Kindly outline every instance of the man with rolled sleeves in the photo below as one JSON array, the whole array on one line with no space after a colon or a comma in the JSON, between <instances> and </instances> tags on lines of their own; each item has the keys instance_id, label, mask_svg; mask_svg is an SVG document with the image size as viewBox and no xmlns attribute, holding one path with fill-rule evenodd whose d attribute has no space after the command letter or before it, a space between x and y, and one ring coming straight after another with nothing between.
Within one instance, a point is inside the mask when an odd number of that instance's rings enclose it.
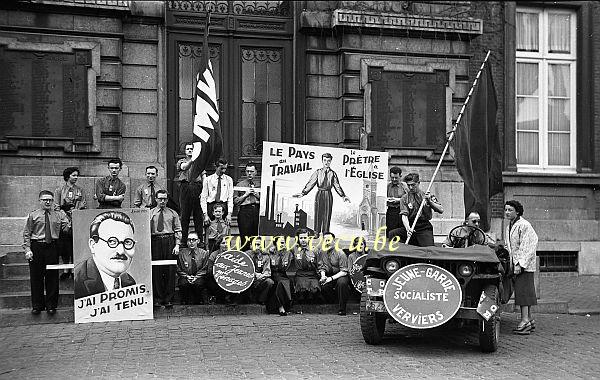
<instances>
[{"instance_id":1,"label":"man with rolled sleeves","mask_svg":"<svg viewBox=\"0 0 600 380\"><path fill-rule=\"evenodd\" d=\"M256 184L254 180L256 173L256 167L254 163L250 162L245 166L246 174L246 178L238 182L237 187L246 189L242 191L237 190L234 196L234 204L239 206L238 218L237 218L241 242L242 244L241 251L247 248L246 237L258 236L259 210L260 194L254 189L258 186L260 189L260 183Z\"/></svg>"},{"instance_id":2,"label":"man with rolled sleeves","mask_svg":"<svg viewBox=\"0 0 600 380\"><path fill-rule=\"evenodd\" d=\"M205 171L195 178L190 178L192 162L193 144L188 142L185 147L185 151L186 157L179 160L176 165L177 175L175 181L180 183L179 192L179 205L181 214L182 236L182 244L186 245L189 231L190 217L193 217L194 223L194 230L201 241L203 234L203 212L200 201L200 196L202 189L202 183L205 176Z\"/></svg>"},{"instance_id":3,"label":"man with rolled sleeves","mask_svg":"<svg viewBox=\"0 0 600 380\"><path fill-rule=\"evenodd\" d=\"M96 188L95 197L99 203L98 208L102 209L121 208L121 205L125 197L126 186L118 177L119 174L122 168L122 162L120 158L115 158L108 161L109 176L102 178L96 182Z\"/></svg>"},{"instance_id":4,"label":"man with rolled sleeves","mask_svg":"<svg viewBox=\"0 0 600 380\"><path fill-rule=\"evenodd\" d=\"M402 168L394 165L390 170L390 181L387 186L387 202L386 219L387 233L400 227L401 226L400 207L400 201L402 196L408 192L408 190L405 183L401 181Z\"/></svg>"},{"instance_id":5,"label":"man with rolled sleeves","mask_svg":"<svg viewBox=\"0 0 600 380\"><path fill-rule=\"evenodd\" d=\"M146 182L137 187L134 197L134 207L141 208L149 208L151 209L157 206L156 197L156 192L160 190L166 190L163 186L155 182L158 174L158 169L154 166L147 166L146 169Z\"/></svg>"},{"instance_id":6,"label":"man with rolled sleeves","mask_svg":"<svg viewBox=\"0 0 600 380\"><path fill-rule=\"evenodd\" d=\"M226 173L228 165L228 161L222 158L216 162L216 169L214 174L205 177L201 194L201 204L202 208L205 212L204 219L205 217L204 224L207 225L214 219L213 210L214 205L218 203L222 203L227 205L223 216L228 224L230 224L233 210L233 179L229 176Z\"/></svg>"},{"instance_id":7,"label":"man with rolled sleeves","mask_svg":"<svg viewBox=\"0 0 600 380\"><path fill-rule=\"evenodd\" d=\"M166 190L159 190L156 194L156 198L158 206L151 210L151 219L150 223L151 231L151 244L152 260L170 260L175 259L179 252L182 230L179 215L173 210L166 206L168 199L168 194ZM172 308L176 279L176 265L160 265L158 266L153 266L152 274L154 301L154 306L159 307Z\"/></svg>"},{"instance_id":8,"label":"man with rolled sleeves","mask_svg":"<svg viewBox=\"0 0 600 380\"><path fill-rule=\"evenodd\" d=\"M443 213L443 207L434 195L427 192L423 192L419 187L420 181L418 173L410 173L405 176L405 181L409 190L410 191L401 198L401 208L402 226L399 228L390 232L390 237L399 236L403 243L410 236L409 244L422 247L429 246L434 246L433 226L430 222L433 211ZM413 230L411 228L423 199L426 199L421 213Z\"/></svg>"},{"instance_id":9,"label":"man with rolled sleeves","mask_svg":"<svg viewBox=\"0 0 600 380\"><path fill-rule=\"evenodd\" d=\"M349 283L349 270L347 256L343 251L336 249L335 244L335 234L326 231L323 235L323 243L318 261L320 276L321 290L326 301L330 302L337 298L338 304L338 315L346 315L346 307L350 292Z\"/></svg>"},{"instance_id":10,"label":"man with rolled sleeves","mask_svg":"<svg viewBox=\"0 0 600 380\"><path fill-rule=\"evenodd\" d=\"M66 233L70 230L71 224L63 210L54 210L54 196L52 192L47 190L42 190L39 195L40 208L28 214L23 234L23 246L25 257L29 262L32 309L32 314L37 315L44 309L51 315L55 314L58 305L59 287L59 279L58 270L47 270L46 265L58 264L58 256L57 241L61 232ZM46 294L44 297L44 286Z\"/></svg>"}]
</instances>

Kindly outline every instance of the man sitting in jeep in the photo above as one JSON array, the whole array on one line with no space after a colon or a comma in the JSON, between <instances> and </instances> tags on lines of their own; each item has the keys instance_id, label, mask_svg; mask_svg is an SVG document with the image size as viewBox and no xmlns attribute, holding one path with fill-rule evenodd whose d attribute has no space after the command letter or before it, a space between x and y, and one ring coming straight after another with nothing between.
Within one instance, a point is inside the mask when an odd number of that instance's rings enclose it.
<instances>
[{"instance_id":1,"label":"man sitting in jeep","mask_svg":"<svg viewBox=\"0 0 600 380\"><path fill-rule=\"evenodd\" d=\"M496 242L492 237L481 230L479 226L480 224L481 218L478 212L472 211L467 217L461 226L453 228L442 245L443 247L450 248L464 248L476 244L486 245L493 249L496 249Z\"/></svg>"}]
</instances>

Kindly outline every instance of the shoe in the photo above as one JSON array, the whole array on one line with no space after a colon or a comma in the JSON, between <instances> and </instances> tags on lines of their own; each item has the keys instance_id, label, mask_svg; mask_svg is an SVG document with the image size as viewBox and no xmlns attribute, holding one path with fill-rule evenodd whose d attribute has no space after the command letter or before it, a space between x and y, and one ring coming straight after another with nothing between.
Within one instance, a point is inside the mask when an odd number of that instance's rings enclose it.
<instances>
[{"instance_id":1,"label":"shoe","mask_svg":"<svg viewBox=\"0 0 600 380\"><path fill-rule=\"evenodd\" d=\"M340 316L346 316L347 314L348 313L344 310L339 310L337 314Z\"/></svg>"},{"instance_id":2,"label":"shoe","mask_svg":"<svg viewBox=\"0 0 600 380\"><path fill-rule=\"evenodd\" d=\"M531 322L528 322L524 324L516 327L517 328L513 329L513 333L517 334L518 335L529 335L531 332Z\"/></svg>"},{"instance_id":3,"label":"shoe","mask_svg":"<svg viewBox=\"0 0 600 380\"><path fill-rule=\"evenodd\" d=\"M49 308L47 311L47 312L49 315L53 315L56 314L56 309L54 308Z\"/></svg>"},{"instance_id":4,"label":"shoe","mask_svg":"<svg viewBox=\"0 0 600 380\"><path fill-rule=\"evenodd\" d=\"M59 277L61 281L67 280L70 277L70 273L63 272L60 276L61 277Z\"/></svg>"},{"instance_id":5,"label":"shoe","mask_svg":"<svg viewBox=\"0 0 600 380\"><path fill-rule=\"evenodd\" d=\"M173 304L170 302L166 304L165 305L165 309L171 309L173 308Z\"/></svg>"},{"instance_id":6,"label":"shoe","mask_svg":"<svg viewBox=\"0 0 600 380\"><path fill-rule=\"evenodd\" d=\"M286 316L289 314L285 311L279 311L279 315L282 316Z\"/></svg>"},{"instance_id":7,"label":"shoe","mask_svg":"<svg viewBox=\"0 0 600 380\"><path fill-rule=\"evenodd\" d=\"M536 328L536 323L535 319L533 319L529 322L531 326L531 332L534 332Z\"/></svg>"},{"instance_id":8,"label":"shoe","mask_svg":"<svg viewBox=\"0 0 600 380\"><path fill-rule=\"evenodd\" d=\"M33 308L31 312L34 315L39 315L41 312L41 310L36 308Z\"/></svg>"}]
</instances>

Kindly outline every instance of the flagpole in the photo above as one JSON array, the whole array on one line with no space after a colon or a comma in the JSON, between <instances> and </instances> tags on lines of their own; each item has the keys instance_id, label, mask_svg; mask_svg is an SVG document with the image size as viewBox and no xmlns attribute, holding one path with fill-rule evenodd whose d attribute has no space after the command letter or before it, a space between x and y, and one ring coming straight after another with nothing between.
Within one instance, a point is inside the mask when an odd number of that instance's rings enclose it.
<instances>
[{"instance_id":1,"label":"flagpole","mask_svg":"<svg viewBox=\"0 0 600 380\"><path fill-rule=\"evenodd\" d=\"M441 166L443 160L448 150L450 143L454 137L457 128L461 120L467 105L470 100L482 72L492 50L488 50L486 56L479 69L468 94L462 106L456 121L450 133L435 170L432 176L425 193L430 191L435 178ZM421 214L426 201L427 199L423 198L411 227L410 231L407 231L407 237L405 245L408 245L411 237L417 222Z\"/></svg>"}]
</instances>

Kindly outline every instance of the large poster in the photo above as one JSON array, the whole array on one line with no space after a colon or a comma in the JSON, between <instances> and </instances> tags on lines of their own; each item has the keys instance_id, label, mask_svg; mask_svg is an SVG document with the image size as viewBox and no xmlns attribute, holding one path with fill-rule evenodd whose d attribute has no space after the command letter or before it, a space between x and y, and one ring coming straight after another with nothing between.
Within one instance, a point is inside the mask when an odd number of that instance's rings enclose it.
<instances>
[{"instance_id":1,"label":"large poster","mask_svg":"<svg viewBox=\"0 0 600 380\"><path fill-rule=\"evenodd\" d=\"M259 234L265 236L293 236L298 228L307 228L309 232L319 236L324 232L333 232L338 238L349 239L356 236L375 236L378 229L384 225L388 172L388 153L383 152L268 142L264 142L263 149Z\"/></svg>"},{"instance_id":2,"label":"large poster","mask_svg":"<svg viewBox=\"0 0 600 380\"><path fill-rule=\"evenodd\" d=\"M74 267L74 297L75 323L82 323L108 321L137 320L153 319L151 255L150 244L150 209L135 209L108 209L77 210L73 212Z\"/></svg>"}]
</instances>

